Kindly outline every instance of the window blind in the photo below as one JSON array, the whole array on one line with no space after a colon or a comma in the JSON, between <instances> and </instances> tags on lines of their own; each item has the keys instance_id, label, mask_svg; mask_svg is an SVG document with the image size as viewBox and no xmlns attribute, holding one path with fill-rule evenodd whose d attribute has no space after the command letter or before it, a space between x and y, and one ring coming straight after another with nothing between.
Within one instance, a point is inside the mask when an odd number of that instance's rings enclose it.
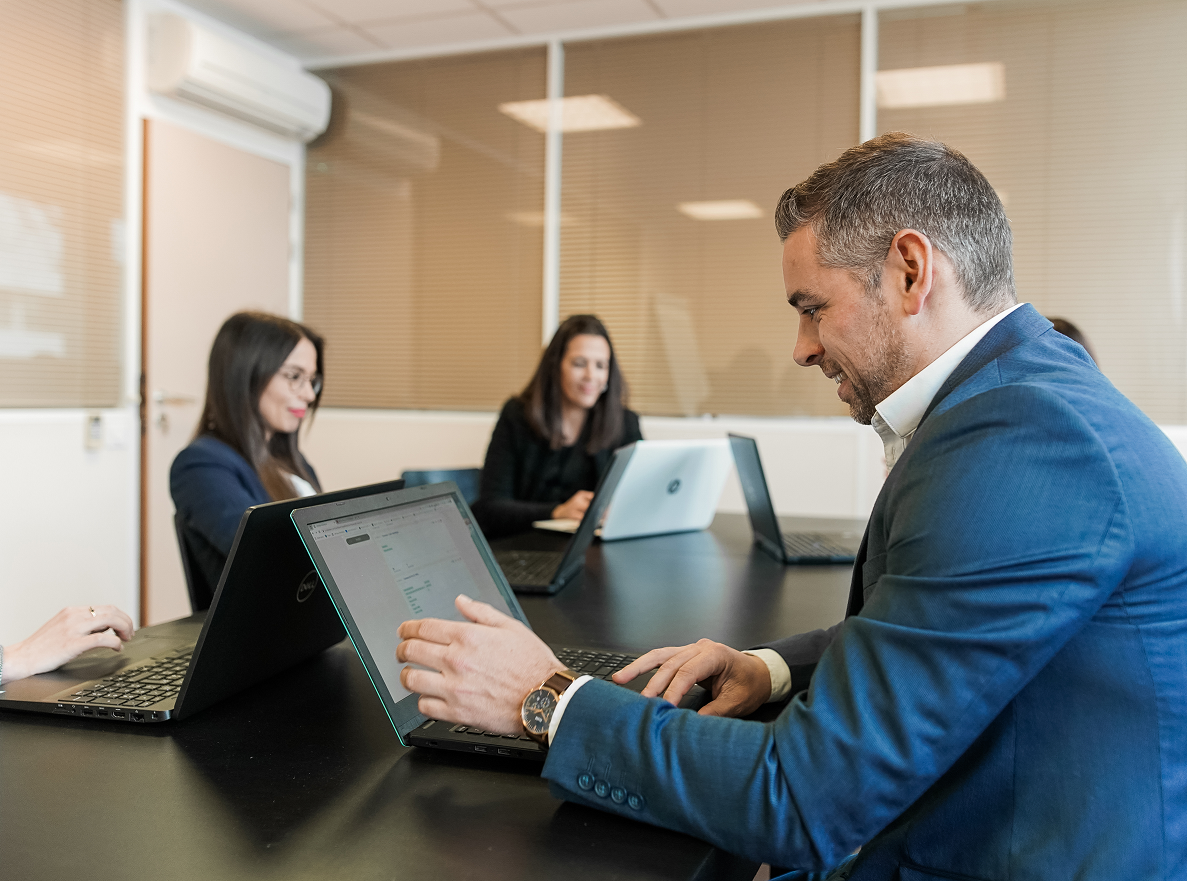
<instances>
[{"instance_id":1,"label":"window blind","mask_svg":"<svg viewBox=\"0 0 1187 881\"><path fill-rule=\"evenodd\" d=\"M307 158L304 319L327 338L327 377L324 404L342 407L493 410L527 383L541 350L544 176L544 136L498 110L503 103L544 98L547 58L543 48L359 66L321 72L333 88L335 108L329 131L309 147Z\"/></svg>"},{"instance_id":2,"label":"window blind","mask_svg":"<svg viewBox=\"0 0 1187 881\"><path fill-rule=\"evenodd\" d=\"M903 130L938 138L961 150L985 172L1004 200L1013 231L1019 300L1032 302L1043 314L1067 318L1087 333L1106 375L1153 419L1166 425L1187 423L1187 351L1184 280L1187 251L1187 59L1181 36L1187 32L1187 4L1179 0L1128 0L1123 4L1085 0L1037 3L1004 1L880 13L879 77L885 85L888 73L934 68L935 74L890 75L913 86L894 96L882 92L878 120L880 131ZM983 68L1000 72L1000 89L946 93L940 87L957 65Z\"/></svg>"},{"instance_id":3,"label":"window blind","mask_svg":"<svg viewBox=\"0 0 1187 881\"><path fill-rule=\"evenodd\" d=\"M780 194L858 140L860 20L853 14L566 44L565 97L604 95L639 120L630 127L565 133L563 150L560 315L593 311L607 322L632 392L632 407L649 414L847 415L832 382L792 361L797 316L786 303L781 274L781 245L774 230L773 213Z\"/></svg>"},{"instance_id":4,"label":"window blind","mask_svg":"<svg viewBox=\"0 0 1187 881\"><path fill-rule=\"evenodd\" d=\"M124 133L123 106L123 8L118 0L0 0L0 215L0 407L98 407L118 405L120 396Z\"/></svg>"}]
</instances>

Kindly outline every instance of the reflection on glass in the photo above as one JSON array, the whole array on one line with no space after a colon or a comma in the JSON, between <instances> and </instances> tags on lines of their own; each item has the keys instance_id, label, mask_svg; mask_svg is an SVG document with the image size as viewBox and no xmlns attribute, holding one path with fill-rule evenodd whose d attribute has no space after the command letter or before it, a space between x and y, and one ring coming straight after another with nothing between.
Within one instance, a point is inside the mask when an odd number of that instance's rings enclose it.
<instances>
[{"instance_id":1,"label":"reflection on glass","mask_svg":"<svg viewBox=\"0 0 1187 881\"><path fill-rule=\"evenodd\" d=\"M1005 68L1000 62L989 62L899 69L879 71L876 75L877 104L880 109L898 109L990 103L1005 100Z\"/></svg>"}]
</instances>

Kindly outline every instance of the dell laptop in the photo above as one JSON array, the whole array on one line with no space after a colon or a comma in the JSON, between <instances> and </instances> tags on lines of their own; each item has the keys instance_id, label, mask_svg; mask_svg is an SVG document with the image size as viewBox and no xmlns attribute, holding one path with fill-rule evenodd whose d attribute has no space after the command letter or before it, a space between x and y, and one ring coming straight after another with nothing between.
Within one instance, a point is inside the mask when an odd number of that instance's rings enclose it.
<instances>
[{"instance_id":1,"label":"dell laptop","mask_svg":"<svg viewBox=\"0 0 1187 881\"><path fill-rule=\"evenodd\" d=\"M784 563L796 564L849 563L854 561L860 545L861 535L854 532L829 533L783 532L780 527L762 466L755 438L730 433L729 440L748 510L756 545L765 552Z\"/></svg>"},{"instance_id":2,"label":"dell laptop","mask_svg":"<svg viewBox=\"0 0 1187 881\"><path fill-rule=\"evenodd\" d=\"M0 708L66 715L84 719L136 723L155 723L184 718L289 668L340 641L345 635L338 617L291 523L290 512L302 506L398 489L404 481L396 481L251 507L244 513L209 610L202 614L140 629L118 654L106 649L94 649L55 670L6 685L0 691Z\"/></svg>"},{"instance_id":3,"label":"dell laptop","mask_svg":"<svg viewBox=\"0 0 1187 881\"><path fill-rule=\"evenodd\" d=\"M586 552L592 541L603 514L634 452L632 444L615 451L608 467L601 477L586 513L578 523L575 533L563 551L519 550L499 550L494 552L496 560L513 589L519 593L552 594L557 592L583 569Z\"/></svg>"},{"instance_id":4,"label":"dell laptop","mask_svg":"<svg viewBox=\"0 0 1187 881\"><path fill-rule=\"evenodd\" d=\"M524 735L491 733L476 728L428 719L417 709L418 696L403 687L399 677L404 664L396 659L399 625L406 620L427 617L464 620L453 603L462 592L530 625L455 483L447 482L296 509L291 516L402 744L543 761L547 751ZM558 659L577 672L605 679L632 661L635 655L597 650L553 647ZM680 706L695 706L705 700L704 690L697 689ZM640 691L650 677L641 675L629 687Z\"/></svg>"}]
</instances>

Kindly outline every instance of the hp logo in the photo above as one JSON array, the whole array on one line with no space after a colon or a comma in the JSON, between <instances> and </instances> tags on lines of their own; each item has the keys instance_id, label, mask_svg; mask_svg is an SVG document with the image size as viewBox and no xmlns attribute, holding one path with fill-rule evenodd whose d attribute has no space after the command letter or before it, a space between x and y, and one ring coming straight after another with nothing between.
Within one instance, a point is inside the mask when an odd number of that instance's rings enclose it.
<instances>
[{"instance_id":1,"label":"hp logo","mask_svg":"<svg viewBox=\"0 0 1187 881\"><path fill-rule=\"evenodd\" d=\"M296 595L296 599L298 603L303 603L309 599L320 585L320 581L317 574L316 570L310 570L299 584Z\"/></svg>"},{"instance_id":2,"label":"hp logo","mask_svg":"<svg viewBox=\"0 0 1187 881\"><path fill-rule=\"evenodd\" d=\"M680 489L681 485L681 481L677 478L672 480L667 487L667 492L670 494L674 494Z\"/></svg>"}]
</instances>

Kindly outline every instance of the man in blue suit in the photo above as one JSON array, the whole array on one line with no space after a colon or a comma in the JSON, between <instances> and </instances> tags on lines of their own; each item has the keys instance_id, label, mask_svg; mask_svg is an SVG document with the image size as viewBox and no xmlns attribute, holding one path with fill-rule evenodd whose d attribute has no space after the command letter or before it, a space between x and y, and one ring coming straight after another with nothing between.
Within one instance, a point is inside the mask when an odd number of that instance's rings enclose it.
<instances>
[{"instance_id":1,"label":"man in blue suit","mask_svg":"<svg viewBox=\"0 0 1187 881\"><path fill-rule=\"evenodd\" d=\"M822 368L859 422L872 423L884 441L890 472L869 519L844 623L746 654L708 641L648 653L620 678L661 665L646 693L676 699L695 681L707 682L715 698L698 716L597 680L575 682L531 632L484 605L460 598L457 605L474 624L428 620L403 624L399 657L432 669L405 668L404 680L429 716L508 733L546 728L550 751L543 773L564 798L690 833L753 859L856 879L967 879L1009 881L1187 878L1187 465L1162 432L1102 376L1082 348L1059 334L1030 305L1015 305L1009 224L993 188L964 156L940 144L893 133L853 148L783 196L776 214L788 300L799 316L796 362ZM762 724L731 718L788 694L792 700L774 723Z\"/></svg>"}]
</instances>

